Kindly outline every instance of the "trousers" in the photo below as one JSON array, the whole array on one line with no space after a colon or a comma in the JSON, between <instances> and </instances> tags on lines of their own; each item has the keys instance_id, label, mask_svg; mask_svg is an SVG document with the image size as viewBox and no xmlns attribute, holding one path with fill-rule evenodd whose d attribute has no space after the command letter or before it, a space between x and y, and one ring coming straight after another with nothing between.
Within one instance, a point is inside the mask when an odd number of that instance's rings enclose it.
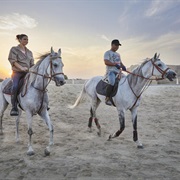
<instances>
[{"instance_id":1,"label":"trousers","mask_svg":"<svg viewBox=\"0 0 180 180\"><path fill-rule=\"evenodd\" d=\"M111 71L108 73L108 81L111 86L114 86L115 82L116 76L118 73Z\"/></svg>"},{"instance_id":2,"label":"trousers","mask_svg":"<svg viewBox=\"0 0 180 180\"><path fill-rule=\"evenodd\" d=\"M12 77L13 83L12 90L12 94L16 95L18 90L18 86L21 79L24 78L27 73L25 72L13 72Z\"/></svg>"}]
</instances>

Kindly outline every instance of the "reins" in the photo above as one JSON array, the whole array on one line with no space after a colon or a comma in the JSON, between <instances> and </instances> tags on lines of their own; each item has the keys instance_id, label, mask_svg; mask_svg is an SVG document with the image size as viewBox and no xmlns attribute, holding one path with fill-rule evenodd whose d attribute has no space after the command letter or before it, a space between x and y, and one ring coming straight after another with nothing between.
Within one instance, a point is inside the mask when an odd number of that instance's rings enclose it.
<instances>
[{"instance_id":1,"label":"reins","mask_svg":"<svg viewBox=\"0 0 180 180\"><path fill-rule=\"evenodd\" d=\"M152 82L152 80L148 80L150 81L147 81L140 93L141 94L137 95L136 94L130 85L129 80L128 83L130 88L134 95L135 95L136 99L136 100L133 105L130 109L132 109L136 104L138 100L141 96L144 91L149 87Z\"/></svg>"},{"instance_id":2,"label":"reins","mask_svg":"<svg viewBox=\"0 0 180 180\"><path fill-rule=\"evenodd\" d=\"M47 76L48 75L38 73L38 68L39 70L40 63L37 70L37 72L35 71L28 70L30 71L28 71L29 73L27 78L26 79L27 83L26 81L25 92L25 93L20 95L23 97L24 97L27 91L27 85L30 77L30 73L32 73L39 76L42 76L43 80L43 89L40 89L34 86L34 82L36 81L33 81L31 85L32 85L33 88L43 93L41 104L39 110L36 112L40 113L42 109L44 97L45 92L47 92L47 89L46 89L49 84L54 76L61 74L64 75L64 73L62 72L58 73L54 73L52 66L52 60L58 58L57 56L55 57L50 57L50 60L49 65L48 65L46 70L47 70L50 64L50 77L49 75ZM45 80L46 78L49 79L49 80L45 86Z\"/></svg>"},{"instance_id":3,"label":"reins","mask_svg":"<svg viewBox=\"0 0 180 180\"><path fill-rule=\"evenodd\" d=\"M156 68L162 75L162 77L160 78L147 78L138 74L135 74L127 70L124 72L128 72L126 73L139 77L144 78L142 79L153 80L151 81L156 80L156 81L159 80L163 80L164 78L164 76L166 73L170 68L168 68L165 70L164 71L155 64L152 60L151 58L152 65L153 64L152 74L153 76L154 67L156 67Z\"/></svg>"},{"instance_id":4,"label":"reins","mask_svg":"<svg viewBox=\"0 0 180 180\"><path fill-rule=\"evenodd\" d=\"M149 87L153 80L163 80L166 73L170 68L168 68L164 70L163 70L153 62L152 58L151 61L151 62L153 66L152 71L152 75L153 77L154 67L161 73L162 77L160 78L147 78L141 75L137 74L134 73L127 70L124 71L127 72L127 73L137 77L140 77L147 80L146 84L144 86L141 91L139 95L136 95L136 94L130 84L128 80L128 83L130 88L134 95L135 95L136 99L134 103L130 109L132 109L136 104L138 100L141 96L144 91Z\"/></svg>"}]
</instances>

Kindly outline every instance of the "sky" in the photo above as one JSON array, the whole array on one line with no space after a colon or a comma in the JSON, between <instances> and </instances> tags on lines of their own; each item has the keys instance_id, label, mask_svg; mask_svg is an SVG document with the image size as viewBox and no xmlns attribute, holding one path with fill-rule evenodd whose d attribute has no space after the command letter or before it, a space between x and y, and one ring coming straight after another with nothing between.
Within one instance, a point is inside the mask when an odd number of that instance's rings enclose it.
<instances>
[{"instance_id":1,"label":"sky","mask_svg":"<svg viewBox=\"0 0 180 180\"><path fill-rule=\"evenodd\" d=\"M0 0L0 78L10 77L11 73L11 67L8 58L10 47L19 45L16 39L16 34L27 34L29 39L27 47L32 51L36 63L38 55L48 52L52 46L56 52L60 47L62 51L62 58L64 65L64 73L70 78L80 78L87 79L99 75L105 75L105 67L103 59L104 53L109 50L113 39L119 39L122 45L117 52L120 53L122 61L127 67L141 63L143 59L153 57L156 52L161 54L160 57L163 62L170 65L180 65L180 0Z\"/></svg>"}]
</instances>

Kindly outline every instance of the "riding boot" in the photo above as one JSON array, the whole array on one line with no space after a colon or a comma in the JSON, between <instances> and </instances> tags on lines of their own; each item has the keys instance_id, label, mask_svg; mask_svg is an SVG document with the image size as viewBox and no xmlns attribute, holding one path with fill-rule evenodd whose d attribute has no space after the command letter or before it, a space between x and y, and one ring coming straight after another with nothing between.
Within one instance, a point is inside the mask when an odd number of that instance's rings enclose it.
<instances>
[{"instance_id":1,"label":"riding boot","mask_svg":"<svg viewBox=\"0 0 180 180\"><path fill-rule=\"evenodd\" d=\"M112 105L112 103L110 99L111 94L113 90L113 87L115 86L109 85L108 84L106 91L106 96L105 103L110 106Z\"/></svg>"},{"instance_id":2,"label":"riding boot","mask_svg":"<svg viewBox=\"0 0 180 180\"><path fill-rule=\"evenodd\" d=\"M11 98L12 108L10 112L10 115L13 116L18 116L19 115L17 105L17 98L16 94L12 94L14 95L11 95Z\"/></svg>"}]
</instances>

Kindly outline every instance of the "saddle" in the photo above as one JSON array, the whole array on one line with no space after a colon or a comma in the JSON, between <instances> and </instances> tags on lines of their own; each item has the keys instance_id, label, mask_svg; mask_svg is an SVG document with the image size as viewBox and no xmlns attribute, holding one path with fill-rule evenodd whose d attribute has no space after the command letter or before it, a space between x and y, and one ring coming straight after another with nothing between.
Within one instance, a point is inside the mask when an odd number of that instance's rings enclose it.
<instances>
[{"instance_id":1,"label":"saddle","mask_svg":"<svg viewBox=\"0 0 180 180\"><path fill-rule=\"evenodd\" d=\"M6 85L3 90L3 93L9 95L13 94L12 93L12 87L13 85L12 78ZM21 91L24 84L24 79L25 78L21 79L18 86L18 90L17 95L19 95Z\"/></svg>"},{"instance_id":2,"label":"saddle","mask_svg":"<svg viewBox=\"0 0 180 180\"><path fill-rule=\"evenodd\" d=\"M106 79L108 78L103 78L105 79L101 79L97 85L96 88L96 92L101 95L106 96L106 91L107 87L109 84L108 80ZM125 82L126 78L124 77L127 77L123 74L121 74L120 79L118 76L116 77L114 86L110 97L110 101L112 102L113 106L115 106L114 102L112 98L113 97L115 96L118 90L119 84L122 79L124 79L122 83L120 84L123 84Z\"/></svg>"},{"instance_id":3,"label":"saddle","mask_svg":"<svg viewBox=\"0 0 180 180\"><path fill-rule=\"evenodd\" d=\"M107 86L110 84L106 81L102 80L100 80L96 87L96 90L98 94L106 96L106 92ZM111 97L114 97L116 94L118 89L118 85L120 80L119 78L116 78L114 87L112 92Z\"/></svg>"}]
</instances>

